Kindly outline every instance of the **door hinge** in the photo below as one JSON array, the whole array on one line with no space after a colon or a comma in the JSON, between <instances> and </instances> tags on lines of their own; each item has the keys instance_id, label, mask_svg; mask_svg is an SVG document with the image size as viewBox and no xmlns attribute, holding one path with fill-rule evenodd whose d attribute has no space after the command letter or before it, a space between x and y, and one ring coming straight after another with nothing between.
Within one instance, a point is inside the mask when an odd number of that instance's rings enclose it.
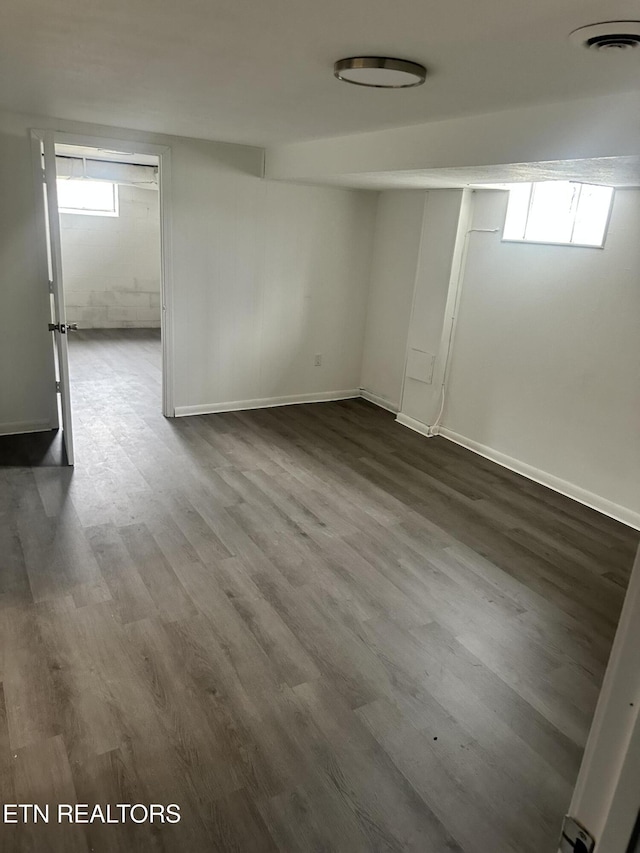
<instances>
[{"instance_id":1,"label":"door hinge","mask_svg":"<svg viewBox=\"0 0 640 853\"><path fill-rule=\"evenodd\" d=\"M586 829L570 816L566 816L563 821L562 830L560 841L560 849L561 853L593 853L595 846L595 840Z\"/></svg>"},{"instance_id":2,"label":"door hinge","mask_svg":"<svg viewBox=\"0 0 640 853\"><path fill-rule=\"evenodd\" d=\"M49 280L48 283L48 289L50 294L53 294L54 292L54 282L51 280Z\"/></svg>"},{"instance_id":3,"label":"door hinge","mask_svg":"<svg viewBox=\"0 0 640 853\"><path fill-rule=\"evenodd\" d=\"M59 393L61 392L61 388L60 381L56 380L55 384L56 392Z\"/></svg>"}]
</instances>

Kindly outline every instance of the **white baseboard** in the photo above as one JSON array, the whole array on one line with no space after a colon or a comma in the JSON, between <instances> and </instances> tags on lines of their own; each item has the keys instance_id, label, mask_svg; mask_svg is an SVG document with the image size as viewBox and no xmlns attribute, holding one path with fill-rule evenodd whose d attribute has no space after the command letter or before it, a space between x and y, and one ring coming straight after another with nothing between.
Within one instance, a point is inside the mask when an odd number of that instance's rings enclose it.
<instances>
[{"instance_id":1,"label":"white baseboard","mask_svg":"<svg viewBox=\"0 0 640 853\"><path fill-rule=\"evenodd\" d=\"M395 414L398 410L397 406L396 406L384 397L375 394L365 389L361 388L359 394L364 399L382 408Z\"/></svg>"},{"instance_id":2,"label":"white baseboard","mask_svg":"<svg viewBox=\"0 0 640 853\"><path fill-rule=\"evenodd\" d=\"M414 419L402 413L398 413L396 420L399 423L428 438L434 437L430 430L430 426Z\"/></svg>"},{"instance_id":3,"label":"white baseboard","mask_svg":"<svg viewBox=\"0 0 640 853\"><path fill-rule=\"evenodd\" d=\"M261 398L220 403L205 404L192 406L179 406L175 408L175 416L180 417L204 414L212 414L226 412L309 403L336 401L361 397L360 389L350 390L293 395L265 398Z\"/></svg>"},{"instance_id":4,"label":"white baseboard","mask_svg":"<svg viewBox=\"0 0 640 853\"><path fill-rule=\"evenodd\" d=\"M459 445L498 464L579 502L633 528L640 530L640 514L551 474L456 433L449 429L440 426L438 434Z\"/></svg>"},{"instance_id":5,"label":"white baseboard","mask_svg":"<svg viewBox=\"0 0 640 853\"><path fill-rule=\"evenodd\" d=\"M47 431L54 428L49 420L44 421L26 422L8 422L0 425L0 435L11 435Z\"/></svg>"}]
</instances>

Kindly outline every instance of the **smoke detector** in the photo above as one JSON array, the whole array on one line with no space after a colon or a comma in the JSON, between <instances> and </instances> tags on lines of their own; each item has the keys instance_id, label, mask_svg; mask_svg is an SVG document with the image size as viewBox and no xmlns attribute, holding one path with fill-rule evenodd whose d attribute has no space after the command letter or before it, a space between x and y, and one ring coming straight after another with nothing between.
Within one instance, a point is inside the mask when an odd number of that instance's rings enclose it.
<instances>
[{"instance_id":1,"label":"smoke detector","mask_svg":"<svg viewBox=\"0 0 640 853\"><path fill-rule=\"evenodd\" d=\"M569 38L576 45L590 50L599 51L628 50L640 47L640 21L611 21L591 25L579 28L570 33Z\"/></svg>"}]
</instances>

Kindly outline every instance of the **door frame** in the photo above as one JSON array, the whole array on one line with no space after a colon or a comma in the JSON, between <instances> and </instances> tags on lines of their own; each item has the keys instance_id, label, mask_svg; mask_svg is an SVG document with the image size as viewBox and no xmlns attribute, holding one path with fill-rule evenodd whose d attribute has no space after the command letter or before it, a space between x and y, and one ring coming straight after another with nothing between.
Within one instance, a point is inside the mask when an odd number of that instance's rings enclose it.
<instances>
[{"instance_id":1,"label":"door frame","mask_svg":"<svg viewBox=\"0 0 640 853\"><path fill-rule=\"evenodd\" d=\"M43 180L43 161L41 147L47 131L31 129L29 133L29 140L32 164L34 199L35 203L34 220L37 236L37 252L38 274L46 291L47 297L47 318L50 323L53 319L51 308L50 274L47 241L47 228L46 219L47 213L44 206ZM57 390L52 399L48 429L60 429L60 416ZM56 384L57 378L55 366L56 356L54 351L56 344L53 340L51 350L52 359L51 366L51 375L52 387Z\"/></svg>"},{"instance_id":2,"label":"door frame","mask_svg":"<svg viewBox=\"0 0 640 853\"><path fill-rule=\"evenodd\" d=\"M569 814L580 822L596 839L596 853L628 853L628 847L640 809L640 661L638 653L640 646L640 547L635 560L610 656L569 810Z\"/></svg>"},{"instance_id":3,"label":"door frame","mask_svg":"<svg viewBox=\"0 0 640 853\"><path fill-rule=\"evenodd\" d=\"M160 215L161 299L162 396L162 412L165 417L175 417L174 368L174 312L173 289L172 236L171 146L120 138L99 136L53 130L54 143L74 145L117 151L128 154L150 154L158 157L159 205ZM34 127L31 132L36 137L52 131Z\"/></svg>"}]
</instances>

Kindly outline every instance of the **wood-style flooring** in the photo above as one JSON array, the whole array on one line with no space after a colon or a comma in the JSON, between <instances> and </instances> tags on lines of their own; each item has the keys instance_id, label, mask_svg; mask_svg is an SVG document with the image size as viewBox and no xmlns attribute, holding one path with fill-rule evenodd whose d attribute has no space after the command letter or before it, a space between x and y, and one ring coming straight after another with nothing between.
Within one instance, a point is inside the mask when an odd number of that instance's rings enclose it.
<instances>
[{"instance_id":1,"label":"wood-style flooring","mask_svg":"<svg viewBox=\"0 0 640 853\"><path fill-rule=\"evenodd\" d=\"M440 438L427 440L396 424L392 415L360 400L165 420L160 413L160 351L157 331L81 332L70 345L77 464L75 469L41 466L0 468L0 802L9 803L179 804L180 824L0 824L2 853L212 852L401 853L555 853L615 629L638 537L634 531Z\"/></svg>"}]
</instances>

